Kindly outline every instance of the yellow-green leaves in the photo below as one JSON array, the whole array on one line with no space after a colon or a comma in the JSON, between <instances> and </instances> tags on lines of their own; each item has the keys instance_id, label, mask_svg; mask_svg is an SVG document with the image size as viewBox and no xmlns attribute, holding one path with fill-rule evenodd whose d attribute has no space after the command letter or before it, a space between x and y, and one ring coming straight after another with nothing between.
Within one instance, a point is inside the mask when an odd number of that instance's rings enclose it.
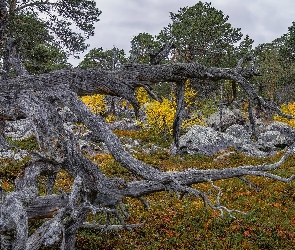
<instances>
[{"instance_id":1,"label":"yellow-green leaves","mask_svg":"<svg viewBox=\"0 0 295 250\"><path fill-rule=\"evenodd\" d=\"M295 116L295 102L291 103L289 103L285 105L286 104L281 105L281 111L287 114L291 114L291 115ZM283 122L289 125L290 126L295 128L295 119L289 119L276 115L275 117L274 115L274 120L277 121Z\"/></svg>"},{"instance_id":2,"label":"yellow-green leaves","mask_svg":"<svg viewBox=\"0 0 295 250\"><path fill-rule=\"evenodd\" d=\"M81 99L89 108L93 113L102 115L105 114L107 108L105 98L104 100L104 95L94 94L96 95L86 96L81 97Z\"/></svg>"}]
</instances>

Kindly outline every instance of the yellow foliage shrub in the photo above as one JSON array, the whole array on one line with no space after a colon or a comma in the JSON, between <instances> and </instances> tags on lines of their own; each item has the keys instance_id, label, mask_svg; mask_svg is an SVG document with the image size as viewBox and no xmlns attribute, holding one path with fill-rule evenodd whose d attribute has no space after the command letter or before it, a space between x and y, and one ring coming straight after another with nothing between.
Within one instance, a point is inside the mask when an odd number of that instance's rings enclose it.
<instances>
[{"instance_id":1,"label":"yellow foliage shrub","mask_svg":"<svg viewBox=\"0 0 295 250\"><path fill-rule=\"evenodd\" d=\"M191 87L190 83L190 79L188 79L187 81L186 79L185 85L185 89L184 98L187 109L188 108L192 107L192 106L197 104L197 103L196 99L198 94L196 90Z\"/></svg>"},{"instance_id":2,"label":"yellow foliage shrub","mask_svg":"<svg viewBox=\"0 0 295 250\"><path fill-rule=\"evenodd\" d=\"M109 114L105 119L106 122L109 123L116 121L116 116L113 114Z\"/></svg>"},{"instance_id":3,"label":"yellow foliage shrub","mask_svg":"<svg viewBox=\"0 0 295 250\"><path fill-rule=\"evenodd\" d=\"M147 103L145 112L147 117L147 121L152 130L153 130L157 133L172 134L172 129L174 118L176 111L176 105L174 101L171 101L166 98L165 98L161 101L163 102L155 101L155 100L148 103Z\"/></svg>"},{"instance_id":4,"label":"yellow foliage shrub","mask_svg":"<svg viewBox=\"0 0 295 250\"><path fill-rule=\"evenodd\" d=\"M80 98L89 108L93 113L102 115L105 114L105 113L107 109L107 105L104 97L105 97L104 95L96 94L94 95L88 96L84 96Z\"/></svg>"},{"instance_id":5,"label":"yellow foliage shrub","mask_svg":"<svg viewBox=\"0 0 295 250\"><path fill-rule=\"evenodd\" d=\"M142 106L146 103L147 103L151 100L146 90L142 87L141 87L137 89L136 93L136 97L141 106Z\"/></svg>"},{"instance_id":6,"label":"yellow foliage shrub","mask_svg":"<svg viewBox=\"0 0 295 250\"><path fill-rule=\"evenodd\" d=\"M145 113L147 120L147 125L154 133L159 134L165 135L172 134L173 130L173 125L174 119L176 112L176 102L175 97L172 93L171 101L167 98L163 98L162 102L157 101L150 98L147 92L143 88L139 88L137 92L137 98L141 106ZM190 85L190 81L187 79L186 83L184 96L186 108L189 108L196 104L197 93ZM204 118L197 115L193 115L191 118L183 120L182 128L186 128L197 124L200 125L205 125Z\"/></svg>"},{"instance_id":7,"label":"yellow foliage shrub","mask_svg":"<svg viewBox=\"0 0 295 250\"><path fill-rule=\"evenodd\" d=\"M206 126L206 124L204 116L199 116L198 114L194 114L188 119L184 119L182 124L182 128L184 129L194 126L192 125L197 125Z\"/></svg>"},{"instance_id":8,"label":"yellow foliage shrub","mask_svg":"<svg viewBox=\"0 0 295 250\"><path fill-rule=\"evenodd\" d=\"M147 120L147 127L151 128L156 134L163 134L165 135L172 134L172 130L174 118L176 111L176 102L175 97L173 94L171 100L167 98L163 98L162 102L157 101L151 99L146 91L143 87L137 89L136 95L137 99L145 113ZM81 97L81 99L89 108L93 113L102 115L106 115L107 105L104 95L95 94L97 95L85 96ZM196 104L197 93L190 85L190 80L188 79L185 84L185 93L184 93L186 108L189 108ZM183 129L196 124L205 125L204 120L196 115L194 115L189 119L183 120ZM106 122L112 122L117 118L113 115L108 115L106 118ZM123 100L122 102L122 106L127 106L127 101Z\"/></svg>"},{"instance_id":9,"label":"yellow foliage shrub","mask_svg":"<svg viewBox=\"0 0 295 250\"><path fill-rule=\"evenodd\" d=\"M281 105L281 111L287 114L289 114L295 116L295 102L291 103L286 104ZM295 119L288 119L281 116L275 115L274 118L275 121L278 121L283 122L289 125L290 126L295 128Z\"/></svg>"}]
</instances>

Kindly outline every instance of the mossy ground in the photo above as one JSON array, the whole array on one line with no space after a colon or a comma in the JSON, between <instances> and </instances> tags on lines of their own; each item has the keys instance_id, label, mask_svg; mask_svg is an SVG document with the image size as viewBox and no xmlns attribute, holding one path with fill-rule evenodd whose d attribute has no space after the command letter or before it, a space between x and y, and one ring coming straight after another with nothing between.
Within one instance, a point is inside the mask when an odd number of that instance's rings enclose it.
<instances>
[{"instance_id":1,"label":"mossy ground","mask_svg":"<svg viewBox=\"0 0 295 250\"><path fill-rule=\"evenodd\" d=\"M231 209L236 209L247 212L247 215L235 214L236 220L225 214L222 218L218 212L204 206L201 200L190 197L185 197L180 201L175 193L165 192L156 193L144 198L149 202L150 208L145 210L141 202L135 199L125 199L126 208L131 216L126 223L144 223L144 225L132 231L106 232L95 230L80 230L77 236L77 249L185 249L294 249L295 241L295 211L294 207L295 197L294 181L288 184L260 177L249 177L260 189L259 193L239 179L233 179L218 181L214 183L220 187L223 192L221 200L224 205ZM190 168L197 168L201 169L235 167L240 165L261 164L265 162L275 162L282 156L283 151L268 159L260 159L248 157L237 153L232 154L217 161L213 161L216 156L212 157L199 155L191 156L170 156L167 150L163 149L149 154L139 147L134 156L164 171L179 170ZM100 154L91 158L99 164L107 176L121 176L128 180L132 179L128 172L123 168L108 154ZM1 161L1 178L2 186L8 191L12 190L13 179L21 170L21 166L26 160L21 163L10 161ZM141 140L141 144L155 143L161 146L168 145L167 141L157 141L158 138L149 137L142 131L137 132L117 131L118 137L128 137ZM295 172L295 155L291 155L280 169L274 172L283 176L289 176ZM64 172L60 172L54 191L68 190L73 180ZM212 200L216 197L216 191L207 183L193 186L209 194ZM90 215L90 219L103 222L105 218L99 215L95 217ZM35 221L30 223L33 229L39 223ZM59 249L57 246L43 249ZM113 218L111 223L119 223ZM40 190L43 188L41 181Z\"/></svg>"}]
</instances>

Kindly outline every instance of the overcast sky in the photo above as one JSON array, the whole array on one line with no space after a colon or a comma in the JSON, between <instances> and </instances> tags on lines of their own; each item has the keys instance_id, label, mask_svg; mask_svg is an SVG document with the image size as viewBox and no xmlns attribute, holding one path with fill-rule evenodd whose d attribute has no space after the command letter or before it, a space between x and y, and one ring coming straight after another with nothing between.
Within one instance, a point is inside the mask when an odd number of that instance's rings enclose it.
<instances>
[{"instance_id":1,"label":"overcast sky","mask_svg":"<svg viewBox=\"0 0 295 250\"><path fill-rule=\"evenodd\" d=\"M130 49L130 40L135 36L141 32L146 32L156 36L161 29L171 23L169 12L176 13L181 7L192 6L199 2L195 0L96 0L97 6L103 12L100 16L100 20L96 25L95 35L87 41L90 45L89 49L101 47L104 49L110 49L114 46L124 50L127 54ZM229 16L229 21L234 28L241 28L241 32L245 35L247 34L255 41L255 45L266 42L270 42L275 39L288 32L288 28L295 19L295 0L210 0L212 6ZM70 61L75 67L80 61L71 59Z\"/></svg>"}]
</instances>

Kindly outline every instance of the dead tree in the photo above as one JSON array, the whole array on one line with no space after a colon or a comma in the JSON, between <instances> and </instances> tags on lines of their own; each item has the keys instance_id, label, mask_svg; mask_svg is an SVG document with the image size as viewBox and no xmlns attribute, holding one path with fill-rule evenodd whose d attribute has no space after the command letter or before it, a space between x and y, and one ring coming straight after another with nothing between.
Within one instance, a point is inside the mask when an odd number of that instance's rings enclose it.
<instances>
[{"instance_id":1,"label":"dead tree","mask_svg":"<svg viewBox=\"0 0 295 250\"><path fill-rule=\"evenodd\" d=\"M0 120L15 120L25 118L31 121L40 150L33 153L30 160L23 167L23 171L15 181L15 188L13 192L7 193L0 187L0 229L1 249L38 249L43 245L50 245L60 241L61 249L74 249L77 230L82 227L101 228L101 225L93 224L85 221L89 213L99 213L114 214L120 221L122 225L112 225L118 228L131 228L135 225L126 225L124 221L124 211L122 201L126 196L140 199L144 195L167 190L183 194L189 194L197 198L201 198L206 205L223 213L228 213L232 216L236 210L231 210L219 203L220 189L214 185L214 181L231 178L241 178L245 180L244 176L262 176L285 182L293 180L295 175L285 178L273 174L268 171L278 168L290 154L294 152L294 145L289 149L279 162L272 164L265 164L257 166L238 166L234 168L205 170L191 169L185 171L163 172L135 158L123 148L118 138L108 127L104 120L98 115L91 113L87 107L78 97L98 93L122 97L129 101L137 111L140 107L135 96L136 87L143 86L149 90L153 83L164 82L176 82L179 86L179 91L187 78L209 79L214 80L229 79L238 83L251 100L256 100L263 106L270 108L281 114L280 110L266 102L254 92L246 78L256 73L252 68L244 68L239 65L235 68L210 68L197 63L176 63L160 65L145 65L127 64L118 72L109 72L97 69L80 69L62 70L40 75L27 75L0 81ZM77 139L64 125L68 120L57 111L66 107L71 112L73 121L83 124L92 131L94 140L104 142L117 162L139 179L128 182L121 178L109 178L104 175L99 166L91 161L82 154L77 146ZM61 170L66 171L75 179L70 193L51 194L55 174ZM198 190L190 185L208 182L218 190L217 203L211 202L205 193ZM28 235L28 220L40 218L49 218L32 235ZM39 175L48 176L48 195L38 196L38 179ZM6 145L2 138L1 145Z\"/></svg>"}]
</instances>

